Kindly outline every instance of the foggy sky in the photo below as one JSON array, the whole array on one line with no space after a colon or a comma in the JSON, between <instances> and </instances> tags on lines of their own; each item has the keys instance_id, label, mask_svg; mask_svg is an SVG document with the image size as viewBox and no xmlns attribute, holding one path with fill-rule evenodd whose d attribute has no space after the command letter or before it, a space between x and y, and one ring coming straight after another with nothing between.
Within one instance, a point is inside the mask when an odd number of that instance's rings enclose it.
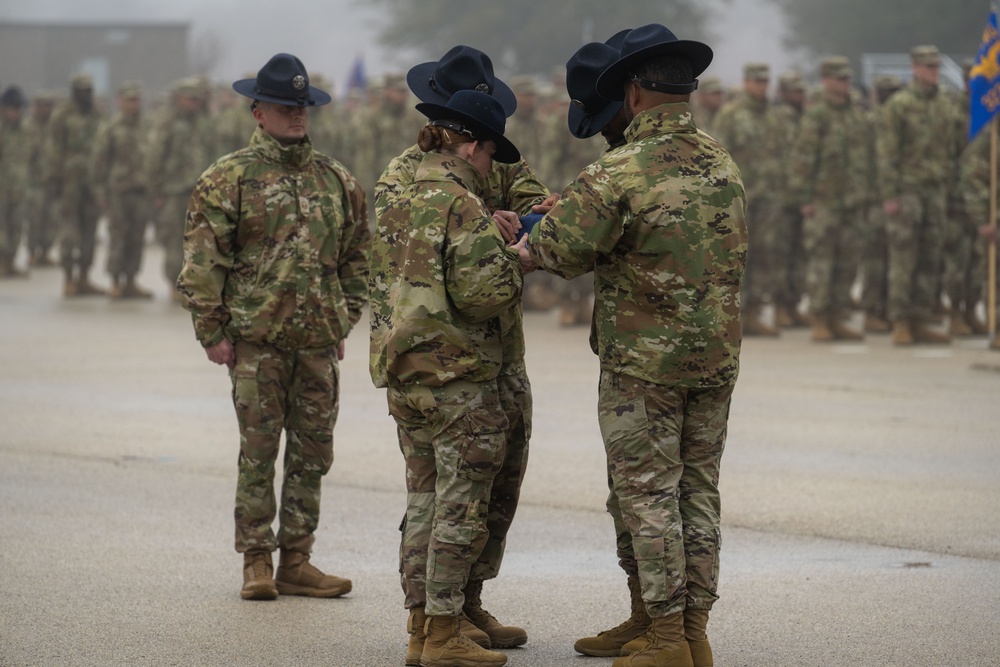
<instances>
[{"instance_id":1,"label":"foggy sky","mask_svg":"<svg viewBox=\"0 0 1000 667\"><path fill-rule=\"evenodd\" d=\"M218 57L210 74L219 81L233 80L255 71L273 54L284 50L300 57L311 72L325 74L339 91L356 56L363 56L368 74L381 74L387 71L404 71L417 60L410 53L391 54L374 42L379 13L354 0L174 0L4 0L0 5L0 21L117 22L189 22L192 47L196 49L210 42L217 46ZM786 53L780 41L784 26L777 8L766 0L734 0L726 11L719 15L713 27L718 37L712 44L717 57L705 76L718 76L731 85L739 82L744 61L768 61L777 73L796 66L792 56Z\"/></svg>"}]
</instances>

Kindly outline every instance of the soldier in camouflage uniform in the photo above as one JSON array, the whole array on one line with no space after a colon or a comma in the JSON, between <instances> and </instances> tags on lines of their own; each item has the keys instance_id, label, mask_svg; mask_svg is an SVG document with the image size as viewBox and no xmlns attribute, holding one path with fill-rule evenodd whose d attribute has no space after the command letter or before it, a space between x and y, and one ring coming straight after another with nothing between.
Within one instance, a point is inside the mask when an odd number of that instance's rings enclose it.
<instances>
[{"instance_id":1,"label":"soldier in camouflage uniform","mask_svg":"<svg viewBox=\"0 0 1000 667\"><path fill-rule=\"evenodd\" d=\"M27 101L19 86L9 86L0 97L0 278L25 276L27 272L15 267L15 259L21 244L24 226L24 194L27 188L29 156L31 147L31 136L22 117Z\"/></svg>"},{"instance_id":2,"label":"soldier in camouflage uniform","mask_svg":"<svg viewBox=\"0 0 1000 667\"><path fill-rule=\"evenodd\" d=\"M156 217L157 235L164 249L164 276L171 285L175 282L183 264L183 239L186 211L196 182L201 174L215 159L212 139L206 135L201 84L195 79L185 79L178 82L172 90L171 108L165 112L153 129L146 164L146 180Z\"/></svg>"},{"instance_id":3,"label":"soldier in camouflage uniform","mask_svg":"<svg viewBox=\"0 0 1000 667\"><path fill-rule=\"evenodd\" d=\"M493 483L504 464L505 434L509 427L497 380L505 360L503 340L510 332L523 287L516 253L508 248L478 193L484 192L492 158L507 165L521 159L515 146L502 136L506 118L501 103L486 92L460 89L445 104L421 103L416 107L432 121L420 131L419 146L425 153L411 184L391 200L377 219L370 286L371 312L371 374L376 387L386 387L389 409L395 420L406 467L408 500L399 555L410 639L404 664L425 666L504 665L505 655L484 649L459 630L465 606L465 590L476 562L492 537L489 529Z\"/></svg>"},{"instance_id":4,"label":"soldier in camouflage uniform","mask_svg":"<svg viewBox=\"0 0 1000 667\"><path fill-rule=\"evenodd\" d=\"M462 632L484 647L510 647L526 643L528 634L520 627L502 625L482 607L481 595L484 581L498 576L506 543L506 536L514 517L527 461L532 415L532 397L524 359L525 351L521 308L511 308L503 314L503 361L496 380L501 404L506 415L508 427L505 432L504 459L500 474L493 481L486 527L490 536L471 570L466 588ZM407 84L421 102L445 104L454 92L461 90L486 90L499 100L508 116L514 112L517 100L508 86L493 75L492 63L487 55L469 46L455 46L439 60L416 65L407 73ZM555 199L538 180L530 166L522 159L510 165L494 161L481 196L506 241L512 242L518 229L517 217L549 209ZM415 144L389 163L376 186L376 220L380 219L395 198L413 182L418 167L424 158L423 151ZM422 642L422 628L419 622L410 622L411 644L418 645ZM373 309L373 336L378 336L381 326ZM422 613L420 605L411 606L411 619Z\"/></svg>"},{"instance_id":5,"label":"soldier in camouflage uniform","mask_svg":"<svg viewBox=\"0 0 1000 667\"><path fill-rule=\"evenodd\" d=\"M333 460L333 430L339 405L338 368L348 333L360 318L367 298L369 236L364 194L356 180L339 162L315 152L307 136L307 107L329 102L329 95L309 85L306 69L294 55L276 54L253 79L234 82L235 91L254 99L253 114L259 125L248 147L219 159L198 179L187 216L184 240L184 264L176 285L183 305L192 315L196 335L211 362L228 365L241 437L235 514L237 551L244 554L243 599L273 599L279 594L336 597L351 591L351 580L324 574L308 561L319 519L321 483ZM279 510L274 495L275 463L283 430L286 442L277 537L270 526ZM278 571L273 574L271 552L281 549Z\"/></svg>"},{"instance_id":6,"label":"soldier in camouflage uniform","mask_svg":"<svg viewBox=\"0 0 1000 667\"><path fill-rule=\"evenodd\" d=\"M30 146L27 166L29 177L26 194L25 215L28 224L27 241L30 265L37 267L48 267L54 264L49 255L55 236L52 197L48 195L43 174L44 145L49 121L56 103L56 94L44 91L35 95L31 115L26 122L26 130L30 138Z\"/></svg>"},{"instance_id":7,"label":"soldier in camouflage uniform","mask_svg":"<svg viewBox=\"0 0 1000 667\"><path fill-rule=\"evenodd\" d=\"M613 667L645 666L700 667L713 664L706 629L709 611L716 599L720 539L718 478L732 393L738 372L741 337L740 292L747 250L746 196L736 164L722 146L696 129L688 100L697 76L711 63L712 51L706 44L679 40L666 27L654 24L633 29L625 38L620 59L598 78L597 89L605 98L624 98L627 117L626 145L610 152L588 168L563 193L561 199L520 244L522 265L529 270L534 264L568 278L594 270L596 282L596 352L600 360L599 419L613 485L628 531L650 625L646 634L624 646Z\"/></svg>"},{"instance_id":8,"label":"soldier in camouflage uniform","mask_svg":"<svg viewBox=\"0 0 1000 667\"><path fill-rule=\"evenodd\" d=\"M56 207L60 260L65 276L63 293L65 297L103 295L105 291L93 285L89 279L96 241L96 230L99 214L90 184L88 171L93 141L103 118L93 102L93 81L89 75L79 74L73 77L71 85L72 97L55 110L49 124L44 154L44 177L49 193L57 198Z\"/></svg>"},{"instance_id":9,"label":"soldier in camouflage uniform","mask_svg":"<svg viewBox=\"0 0 1000 667\"><path fill-rule=\"evenodd\" d=\"M843 314L851 309L851 289L858 271L860 227L867 192L868 162L867 145L861 140L867 134L864 115L851 99L851 62L845 57L828 57L821 62L820 75L824 91L823 97L805 112L789 160L788 183L792 201L799 206L804 222L805 253L808 260L806 279L813 341L862 340L862 335L842 323Z\"/></svg>"},{"instance_id":10,"label":"soldier in camouflage uniform","mask_svg":"<svg viewBox=\"0 0 1000 667\"><path fill-rule=\"evenodd\" d=\"M918 343L948 343L951 336L930 329L928 325L939 301L938 282L945 221L948 189L956 172L958 149L953 103L938 89L940 54L935 46L918 46L911 51L913 79L910 85L893 95L885 105L877 138L879 186L884 210L888 217L887 233L889 252L889 316L893 324L893 341L897 346Z\"/></svg>"},{"instance_id":11,"label":"soldier in camouflage uniform","mask_svg":"<svg viewBox=\"0 0 1000 667\"><path fill-rule=\"evenodd\" d=\"M898 76L892 75L880 75L873 81L874 97L871 109L867 112L865 142L868 149L868 161L867 212L860 240L861 246L860 267L862 286L861 305L864 311L864 330L869 333L885 333L893 328L888 320L888 264L887 227L888 217L883 210L878 188L876 140L884 103L903 86Z\"/></svg>"},{"instance_id":12,"label":"soldier in camouflage uniform","mask_svg":"<svg viewBox=\"0 0 1000 667\"><path fill-rule=\"evenodd\" d=\"M111 299L148 299L153 295L136 284L136 277L141 265L145 230L149 219L148 196L144 170L147 130L142 114L142 94L140 84L133 82L121 84L117 92L118 114L100 128L94 143L90 169L95 195L99 206L108 216L109 229L108 270L112 280Z\"/></svg>"},{"instance_id":13,"label":"soldier in camouflage uniform","mask_svg":"<svg viewBox=\"0 0 1000 667\"><path fill-rule=\"evenodd\" d=\"M964 149L960 158L959 190L963 196L963 210L970 224L976 225L978 237L974 254L973 264L970 268L971 279L977 282L981 293L985 290L989 274L988 261L988 244L995 241L995 231L990 222L990 131L982 131ZM1000 350L1000 335L995 332L990 341L990 349ZM996 294L1000 294L1000 272L996 272Z\"/></svg>"},{"instance_id":14,"label":"soldier in camouflage uniform","mask_svg":"<svg viewBox=\"0 0 1000 667\"><path fill-rule=\"evenodd\" d=\"M715 137L715 121L719 111L725 103L725 92L721 80L717 77L707 77L700 81L698 91L693 97L692 107L698 128L711 136Z\"/></svg>"},{"instance_id":15,"label":"soldier in camouflage uniform","mask_svg":"<svg viewBox=\"0 0 1000 667\"><path fill-rule=\"evenodd\" d=\"M768 301L774 301L783 291L782 268L778 266L782 241L779 237L782 202L780 184L784 176L787 134L766 95L771 71L765 63L747 63L743 72L743 94L723 107L716 120L716 132L713 136L726 148L740 167L746 188L750 209L748 221L753 238L753 247L749 255L743 294L743 330L746 335L778 336L780 331L762 320L762 309Z\"/></svg>"}]
</instances>

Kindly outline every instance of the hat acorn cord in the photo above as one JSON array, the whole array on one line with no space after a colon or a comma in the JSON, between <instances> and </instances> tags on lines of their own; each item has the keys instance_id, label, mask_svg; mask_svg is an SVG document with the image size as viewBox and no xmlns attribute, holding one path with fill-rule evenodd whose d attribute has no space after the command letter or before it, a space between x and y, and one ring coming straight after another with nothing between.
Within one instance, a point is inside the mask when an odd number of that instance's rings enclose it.
<instances>
[{"instance_id":1,"label":"hat acorn cord","mask_svg":"<svg viewBox=\"0 0 1000 667\"><path fill-rule=\"evenodd\" d=\"M597 82L597 91L606 98L613 100L623 100L626 80L631 70L644 61L658 56L673 55L684 57L691 64L695 84L698 76L712 63L713 51L707 44L691 40L681 40L665 26L658 24L648 24L631 30L625 37L622 43L620 59L601 74ZM696 85L691 85L689 91L694 89Z\"/></svg>"},{"instance_id":2,"label":"hat acorn cord","mask_svg":"<svg viewBox=\"0 0 1000 667\"><path fill-rule=\"evenodd\" d=\"M256 100L287 106L319 106L327 104L331 101L331 95L309 84L308 74L301 60L291 54L279 53L272 57L258 72L256 78L238 80L231 85L237 93Z\"/></svg>"},{"instance_id":3,"label":"hat acorn cord","mask_svg":"<svg viewBox=\"0 0 1000 667\"><path fill-rule=\"evenodd\" d=\"M473 47L458 45L449 50L440 60L423 63L414 66L407 72L406 81L409 88L421 102L445 104L452 95L461 90L475 90L489 94L499 101L506 117L512 116L517 106L516 96L507 84L495 77L492 62L486 54Z\"/></svg>"},{"instance_id":4,"label":"hat acorn cord","mask_svg":"<svg viewBox=\"0 0 1000 667\"><path fill-rule=\"evenodd\" d=\"M470 133L477 141L490 140L495 141L496 149L493 159L499 162L512 163L520 161L520 153L513 143L504 136L506 122L504 109L498 100L485 92L470 90L461 90L452 95L446 104L424 102L416 105L416 109L434 124L454 131Z\"/></svg>"}]
</instances>

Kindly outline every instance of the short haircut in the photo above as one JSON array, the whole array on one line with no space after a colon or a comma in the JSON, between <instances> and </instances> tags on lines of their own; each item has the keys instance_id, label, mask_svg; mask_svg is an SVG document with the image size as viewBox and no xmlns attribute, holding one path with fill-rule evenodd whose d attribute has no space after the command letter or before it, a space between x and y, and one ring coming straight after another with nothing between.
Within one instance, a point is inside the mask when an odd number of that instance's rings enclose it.
<instances>
[{"instance_id":1,"label":"short haircut","mask_svg":"<svg viewBox=\"0 0 1000 667\"><path fill-rule=\"evenodd\" d=\"M688 84L694 81L693 69L688 59L682 56L674 55L661 55L644 60L635 66L632 73L639 78L671 84Z\"/></svg>"}]
</instances>

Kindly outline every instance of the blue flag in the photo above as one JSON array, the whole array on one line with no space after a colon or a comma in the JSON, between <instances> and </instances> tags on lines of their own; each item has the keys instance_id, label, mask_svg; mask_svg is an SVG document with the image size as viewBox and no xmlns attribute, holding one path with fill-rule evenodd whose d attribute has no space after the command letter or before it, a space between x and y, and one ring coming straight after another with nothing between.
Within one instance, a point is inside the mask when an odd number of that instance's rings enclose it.
<instances>
[{"instance_id":1,"label":"blue flag","mask_svg":"<svg viewBox=\"0 0 1000 667\"><path fill-rule=\"evenodd\" d=\"M981 44L974 64L969 75L970 106L969 141L1000 112L1000 31L998 27L997 15L994 9L984 30Z\"/></svg>"},{"instance_id":2,"label":"blue flag","mask_svg":"<svg viewBox=\"0 0 1000 667\"><path fill-rule=\"evenodd\" d=\"M350 93L354 89L362 92L366 89L367 81L365 73L364 62L363 57L359 55L355 59L349 74L345 88L345 95Z\"/></svg>"}]
</instances>

